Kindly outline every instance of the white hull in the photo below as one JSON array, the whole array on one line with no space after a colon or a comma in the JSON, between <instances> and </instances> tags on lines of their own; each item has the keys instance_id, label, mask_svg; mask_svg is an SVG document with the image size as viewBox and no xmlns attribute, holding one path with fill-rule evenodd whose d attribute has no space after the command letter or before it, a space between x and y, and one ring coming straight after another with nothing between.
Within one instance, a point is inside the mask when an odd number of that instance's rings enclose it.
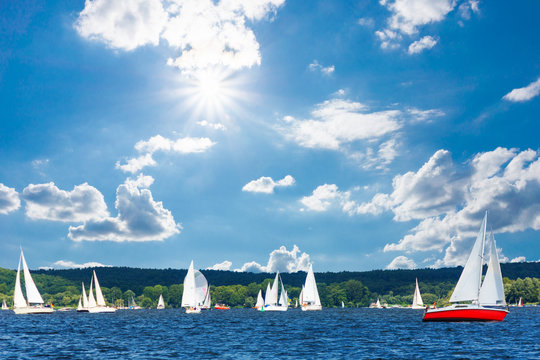
<instances>
[{"instance_id":1,"label":"white hull","mask_svg":"<svg viewBox=\"0 0 540 360\"><path fill-rule=\"evenodd\" d=\"M186 314L197 314L201 313L201 308L186 308Z\"/></svg>"},{"instance_id":2,"label":"white hull","mask_svg":"<svg viewBox=\"0 0 540 360\"><path fill-rule=\"evenodd\" d=\"M115 308L110 307L106 306L95 306L97 307L92 307L88 308L88 312L91 313L111 313L116 312L117 309Z\"/></svg>"},{"instance_id":3,"label":"white hull","mask_svg":"<svg viewBox=\"0 0 540 360\"><path fill-rule=\"evenodd\" d=\"M425 307L424 306L414 305L410 307L412 308L410 309L421 309L425 310Z\"/></svg>"},{"instance_id":4,"label":"white hull","mask_svg":"<svg viewBox=\"0 0 540 360\"><path fill-rule=\"evenodd\" d=\"M271 305L267 305L264 307L264 311L286 311L288 310L288 306Z\"/></svg>"},{"instance_id":5,"label":"white hull","mask_svg":"<svg viewBox=\"0 0 540 360\"><path fill-rule=\"evenodd\" d=\"M163 309L166 307L164 305L160 305L162 306L158 305L157 308L158 309Z\"/></svg>"},{"instance_id":6,"label":"white hull","mask_svg":"<svg viewBox=\"0 0 540 360\"><path fill-rule=\"evenodd\" d=\"M304 305L301 307L302 311L318 311L322 310L322 305L308 304L310 305Z\"/></svg>"},{"instance_id":7,"label":"white hull","mask_svg":"<svg viewBox=\"0 0 540 360\"><path fill-rule=\"evenodd\" d=\"M13 310L15 314L49 314L54 312L53 308L37 306L35 307L33 306L29 306L31 307L14 308Z\"/></svg>"}]
</instances>

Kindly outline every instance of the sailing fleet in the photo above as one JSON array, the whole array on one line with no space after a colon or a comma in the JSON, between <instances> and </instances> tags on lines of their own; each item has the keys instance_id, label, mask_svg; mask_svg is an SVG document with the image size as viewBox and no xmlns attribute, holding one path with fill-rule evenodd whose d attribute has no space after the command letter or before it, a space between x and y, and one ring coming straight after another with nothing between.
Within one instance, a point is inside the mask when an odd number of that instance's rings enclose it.
<instances>
[{"instance_id":1,"label":"sailing fleet","mask_svg":"<svg viewBox=\"0 0 540 360\"><path fill-rule=\"evenodd\" d=\"M486 212L476 240L465 266L450 298L452 305L442 308L426 307L423 302L417 278L415 282L415 287L411 309L426 309L422 321L502 321L508 312L495 240L492 232L487 233L487 212ZM45 305L42 297L33 280L21 247L19 262L16 275L12 309L15 314L49 314L54 311L53 307ZM185 277L181 304L187 314L200 314L202 310L211 309L211 297L210 286L206 278L199 270L195 270L192 260ZM289 309L290 300L278 270L273 282L268 282L266 291L259 290L254 308L261 312L283 312ZM83 282L77 309L79 313L114 313L118 308L108 306L103 295L96 272L93 269L88 293ZM313 270L311 263L294 308L300 306L302 311L321 311L322 307ZM141 309L131 296L128 309ZM378 298L376 303L371 303L370 308L386 308ZM165 305L162 293L158 301L157 309L164 309ZM21 264L23 269L25 295L23 294L21 282ZM230 308L223 304L216 304L215 309L227 310ZM485 277L482 273L485 257L488 265ZM4 298L1 310L10 310ZM516 306L522 306L521 298ZM342 300L341 307L346 307Z\"/></svg>"}]
</instances>

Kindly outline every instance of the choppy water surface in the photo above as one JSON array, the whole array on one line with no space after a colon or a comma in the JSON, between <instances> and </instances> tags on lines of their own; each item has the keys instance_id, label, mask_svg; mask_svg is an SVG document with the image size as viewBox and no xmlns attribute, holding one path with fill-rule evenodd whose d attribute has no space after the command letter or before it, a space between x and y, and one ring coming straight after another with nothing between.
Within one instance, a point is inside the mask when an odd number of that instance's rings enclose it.
<instances>
[{"instance_id":1,"label":"choppy water surface","mask_svg":"<svg viewBox=\"0 0 540 360\"><path fill-rule=\"evenodd\" d=\"M502 323L421 323L423 310L399 309L326 309L319 312L303 312L296 308L282 313L261 313L251 309L213 310L194 315L186 315L183 310L122 310L112 314L95 314L68 312L57 312L51 315L15 315L10 311L0 311L0 359L29 359L42 358L65 359L142 359L195 358L246 359L258 358L309 359L313 358L384 359L540 359L540 308L513 308Z\"/></svg>"}]
</instances>

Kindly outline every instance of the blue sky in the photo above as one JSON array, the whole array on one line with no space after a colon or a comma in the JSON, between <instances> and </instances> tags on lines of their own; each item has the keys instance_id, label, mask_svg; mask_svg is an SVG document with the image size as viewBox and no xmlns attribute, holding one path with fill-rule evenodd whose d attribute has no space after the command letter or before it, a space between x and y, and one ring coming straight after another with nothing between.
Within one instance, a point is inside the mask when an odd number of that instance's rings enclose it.
<instances>
[{"instance_id":1,"label":"blue sky","mask_svg":"<svg viewBox=\"0 0 540 360\"><path fill-rule=\"evenodd\" d=\"M211 0L55 1L24 0L0 3L0 225L3 245L0 267L15 268L21 245L31 267L72 267L92 263L123 266L186 268L193 258L197 267L251 271L304 271L311 261L316 271L329 271L463 265L486 209L503 261L539 260L540 200L540 154L539 149L540 71L537 16L540 4L525 1L507 2L428 0L370 1Z\"/></svg>"}]
</instances>

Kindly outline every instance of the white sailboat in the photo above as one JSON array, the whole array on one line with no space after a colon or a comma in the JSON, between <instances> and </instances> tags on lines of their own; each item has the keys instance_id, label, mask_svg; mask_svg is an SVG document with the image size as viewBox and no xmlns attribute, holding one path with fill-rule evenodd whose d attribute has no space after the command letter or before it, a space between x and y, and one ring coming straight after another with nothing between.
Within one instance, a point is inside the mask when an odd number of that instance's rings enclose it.
<instances>
[{"instance_id":1,"label":"white sailboat","mask_svg":"<svg viewBox=\"0 0 540 360\"><path fill-rule=\"evenodd\" d=\"M420 292L417 277L416 280L416 285L413 297L413 302L411 308L414 309L424 309L424 306L422 298Z\"/></svg>"},{"instance_id":2,"label":"white sailboat","mask_svg":"<svg viewBox=\"0 0 540 360\"><path fill-rule=\"evenodd\" d=\"M129 302L129 306L128 308L132 310L142 309L142 307L138 306L135 301L133 296L132 295Z\"/></svg>"},{"instance_id":3,"label":"white sailboat","mask_svg":"<svg viewBox=\"0 0 540 360\"><path fill-rule=\"evenodd\" d=\"M21 247L21 252L16 276L14 294L14 302L13 311L17 314L40 314L51 313L54 311L52 307L44 307L44 302L32 278L25 260L23 252ZM24 296L21 287L20 272L20 268L21 262L22 260L27 300Z\"/></svg>"},{"instance_id":4,"label":"white sailboat","mask_svg":"<svg viewBox=\"0 0 540 360\"><path fill-rule=\"evenodd\" d=\"M345 305L343 301L341 301L341 308L345 308Z\"/></svg>"},{"instance_id":5,"label":"white sailboat","mask_svg":"<svg viewBox=\"0 0 540 360\"><path fill-rule=\"evenodd\" d=\"M322 310L322 306L320 300L316 283L312 267L311 263L306 277L305 284L303 288L303 296L301 306L302 311L309 311Z\"/></svg>"},{"instance_id":6,"label":"white sailboat","mask_svg":"<svg viewBox=\"0 0 540 360\"><path fill-rule=\"evenodd\" d=\"M210 287L209 285L203 302L201 306L202 311L203 310L207 310L211 309L211 298Z\"/></svg>"},{"instance_id":7,"label":"white sailboat","mask_svg":"<svg viewBox=\"0 0 540 360\"><path fill-rule=\"evenodd\" d=\"M262 296L262 290L259 290L256 303L254 307L256 309L260 311L264 311L264 300Z\"/></svg>"},{"instance_id":8,"label":"white sailboat","mask_svg":"<svg viewBox=\"0 0 540 360\"><path fill-rule=\"evenodd\" d=\"M8 307L5 299L3 299L2 306L2 310L9 310L9 307Z\"/></svg>"},{"instance_id":9,"label":"white sailboat","mask_svg":"<svg viewBox=\"0 0 540 360\"><path fill-rule=\"evenodd\" d=\"M164 300L162 294L160 294L160 296L158 300L157 309L164 309L165 307Z\"/></svg>"},{"instance_id":10,"label":"white sailboat","mask_svg":"<svg viewBox=\"0 0 540 360\"><path fill-rule=\"evenodd\" d=\"M288 307L288 297L281 280L281 294L278 298L279 281L280 279L279 275L278 271L271 289L268 283L267 290L265 296L265 300L264 311L287 311Z\"/></svg>"},{"instance_id":11,"label":"white sailboat","mask_svg":"<svg viewBox=\"0 0 540 360\"><path fill-rule=\"evenodd\" d=\"M519 307L523 307L523 303L522 298L521 296L518 301L516 306Z\"/></svg>"},{"instance_id":12,"label":"white sailboat","mask_svg":"<svg viewBox=\"0 0 540 360\"><path fill-rule=\"evenodd\" d=\"M181 306L186 308L186 313L200 313L202 304L206 295L207 287L203 284L207 281L202 274L197 270L196 272L194 269L193 261L191 261L188 271L184 280L184 286Z\"/></svg>"},{"instance_id":13,"label":"white sailboat","mask_svg":"<svg viewBox=\"0 0 540 360\"><path fill-rule=\"evenodd\" d=\"M427 309L422 321L502 321L508 312L504 307L506 306L502 276L494 237L492 233L487 236L487 212L486 212L476 240L470 255L450 299L453 305L437 309ZM486 243L489 247L489 255L488 268L482 283L482 276L484 253Z\"/></svg>"},{"instance_id":14,"label":"white sailboat","mask_svg":"<svg viewBox=\"0 0 540 360\"><path fill-rule=\"evenodd\" d=\"M378 298L376 302L377 303L371 303L369 307L370 308L375 308L382 309L383 307L380 303L380 299Z\"/></svg>"},{"instance_id":15,"label":"white sailboat","mask_svg":"<svg viewBox=\"0 0 540 360\"><path fill-rule=\"evenodd\" d=\"M90 287L89 301L88 312L93 313L111 313L116 311L117 309L113 307L107 306L103 295L99 283L95 270L94 269ZM92 279L95 286L96 297L94 298L92 287Z\"/></svg>"}]
</instances>

